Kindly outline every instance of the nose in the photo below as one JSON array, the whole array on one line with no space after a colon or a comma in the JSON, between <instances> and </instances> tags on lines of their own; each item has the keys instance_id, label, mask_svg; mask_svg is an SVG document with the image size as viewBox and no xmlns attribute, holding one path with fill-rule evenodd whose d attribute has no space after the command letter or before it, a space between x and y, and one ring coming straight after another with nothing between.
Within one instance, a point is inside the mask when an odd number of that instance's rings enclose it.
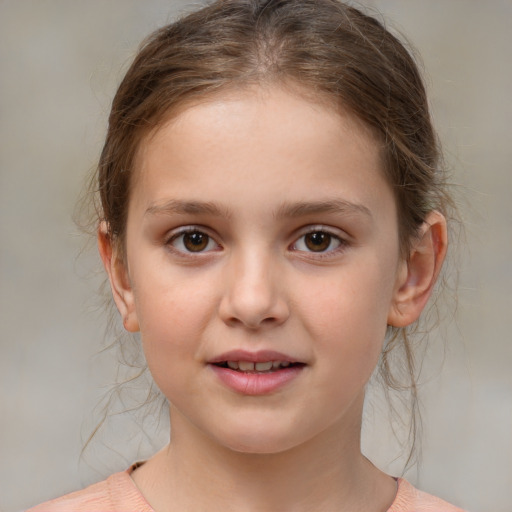
<instances>
[{"instance_id":1,"label":"nose","mask_svg":"<svg viewBox=\"0 0 512 512\"><path fill-rule=\"evenodd\" d=\"M233 256L225 272L224 292L219 307L219 315L224 322L231 326L239 325L251 330L280 325L288 319L290 313L284 290L283 276L279 274L279 270L270 256L250 250L251 254Z\"/></svg>"}]
</instances>

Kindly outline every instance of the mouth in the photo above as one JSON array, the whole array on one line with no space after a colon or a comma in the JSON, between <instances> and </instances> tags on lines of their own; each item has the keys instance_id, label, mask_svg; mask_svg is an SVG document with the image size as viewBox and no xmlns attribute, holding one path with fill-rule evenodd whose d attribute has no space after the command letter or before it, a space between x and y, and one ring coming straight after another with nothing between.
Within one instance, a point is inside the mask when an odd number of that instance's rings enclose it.
<instances>
[{"instance_id":1,"label":"mouth","mask_svg":"<svg viewBox=\"0 0 512 512\"><path fill-rule=\"evenodd\" d=\"M238 394L257 396L273 394L287 387L301 375L307 364L297 359L285 354L271 350L263 350L255 352L244 350L234 350L224 353L208 361L208 365L223 385Z\"/></svg>"},{"instance_id":2,"label":"mouth","mask_svg":"<svg viewBox=\"0 0 512 512\"><path fill-rule=\"evenodd\" d=\"M236 372L252 374L269 373L273 373L284 369L302 366L304 366L304 363L300 363L283 360L273 360L256 362L239 360L228 360L214 363L213 365L222 368L228 368Z\"/></svg>"}]
</instances>

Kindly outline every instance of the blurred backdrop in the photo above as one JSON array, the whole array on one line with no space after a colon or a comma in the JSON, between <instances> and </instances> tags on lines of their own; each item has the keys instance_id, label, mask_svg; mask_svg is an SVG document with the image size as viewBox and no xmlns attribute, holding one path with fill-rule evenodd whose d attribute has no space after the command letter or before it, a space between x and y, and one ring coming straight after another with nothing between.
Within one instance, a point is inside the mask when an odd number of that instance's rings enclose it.
<instances>
[{"instance_id":1,"label":"blurred backdrop","mask_svg":"<svg viewBox=\"0 0 512 512\"><path fill-rule=\"evenodd\" d=\"M99 415L92 411L115 378L117 362L109 352L97 354L106 345L103 335L106 318L96 311L100 261L94 250L82 251L85 240L72 222L73 209L87 173L95 166L104 134L108 110L115 88L142 38L197 2L165 0L0 0L0 457L0 511L13 512L83 486L148 455L155 447L137 432L129 415L114 415L81 456L82 447ZM439 332L447 333L446 351L435 339L429 354L423 393L425 435L421 463L406 475L413 483L475 512L508 512L512 495L512 337L509 322L512 316L512 69L512 0L369 0L362 3L372 12L381 12L394 30L406 35L422 55L436 123L460 194L467 239L463 244L457 321ZM365 452L385 470L398 473L402 462L389 440L389 430L379 418L380 408L375 406L365 433ZM153 445L165 443L165 422ZM159 431L156 423L147 428Z\"/></svg>"}]
</instances>

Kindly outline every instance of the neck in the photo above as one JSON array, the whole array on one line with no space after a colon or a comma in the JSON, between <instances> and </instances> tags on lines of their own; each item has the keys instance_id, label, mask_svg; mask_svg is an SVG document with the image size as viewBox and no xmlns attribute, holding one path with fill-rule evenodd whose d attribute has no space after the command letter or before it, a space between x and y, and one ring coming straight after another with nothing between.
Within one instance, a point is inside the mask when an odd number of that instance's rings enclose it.
<instances>
[{"instance_id":1,"label":"neck","mask_svg":"<svg viewBox=\"0 0 512 512\"><path fill-rule=\"evenodd\" d=\"M320 436L296 447L279 453L265 454L250 454L237 452L219 445L192 426L176 411L172 413L172 442L133 474L133 478L148 501L157 512L172 510L247 511L329 511L386 511L393 499L397 488L394 481L379 471L361 454L359 446L360 425L343 426L343 433L338 425L331 426Z\"/></svg>"}]
</instances>

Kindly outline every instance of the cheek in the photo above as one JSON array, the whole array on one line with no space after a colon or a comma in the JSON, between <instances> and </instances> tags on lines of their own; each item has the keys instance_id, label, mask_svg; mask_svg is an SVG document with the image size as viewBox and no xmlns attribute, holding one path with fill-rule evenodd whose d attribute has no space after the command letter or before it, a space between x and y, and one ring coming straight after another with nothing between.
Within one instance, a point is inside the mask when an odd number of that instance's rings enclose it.
<instances>
[{"instance_id":1,"label":"cheek","mask_svg":"<svg viewBox=\"0 0 512 512\"><path fill-rule=\"evenodd\" d=\"M216 287L214 281L203 274L193 270L176 268L170 265L165 256L146 258L147 262L141 262L133 272L134 293L136 309L142 333L147 333L157 339L164 338L169 343L176 344L185 343L187 339L187 334L191 334L202 328L207 322L211 314L213 297Z\"/></svg>"},{"instance_id":2,"label":"cheek","mask_svg":"<svg viewBox=\"0 0 512 512\"><path fill-rule=\"evenodd\" d=\"M176 379L182 380L191 378L190 370L186 371L186 365L182 362L198 359L202 345L202 334L209 323L213 313L211 295L207 289L195 286L190 282L181 282L176 276L172 279L152 279L145 274L144 285L136 290L136 305L139 321L144 352L150 370L157 384L164 393L169 396L167 388Z\"/></svg>"},{"instance_id":3,"label":"cheek","mask_svg":"<svg viewBox=\"0 0 512 512\"><path fill-rule=\"evenodd\" d=\"M330 366L342 366L344 375L351 379L366 381L377 364L386 332L388 312L393 296L394 281L392 272L386 272L388 265L376 258L362 259L359 264L351 266L346 272L342 271L317 282L306 305L304 302L302 317L318 351L330 355L321 359Z\"/></svg>"},{"instance_id":4,"label":"cheek","mask_svg":"<svg viewBox=\"0 0 512 512\"><path fill-rule=\"evenodd\" d=\"M375 332L381 333L385 331L388 312L392 301L394 284L392 276L383 271L379 265L367 265L362 263L345 271L329 274L322 279L315 280L314 287L305 282L300 288L309 290L307 301L303 301L303 317L309 318L312 324L323 330L333 331L345 336L349 334L353 336L368 334Z\"/></svg>"}]
</instances>

